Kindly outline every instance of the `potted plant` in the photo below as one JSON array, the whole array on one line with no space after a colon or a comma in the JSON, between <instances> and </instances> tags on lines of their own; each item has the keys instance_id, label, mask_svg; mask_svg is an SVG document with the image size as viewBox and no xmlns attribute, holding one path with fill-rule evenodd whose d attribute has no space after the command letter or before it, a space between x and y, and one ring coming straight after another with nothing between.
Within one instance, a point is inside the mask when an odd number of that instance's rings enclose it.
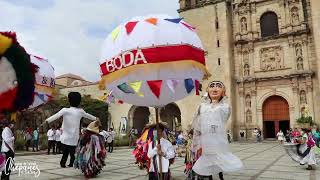
<instances>
[{"instance_id":1,"label":"potted plant","mask_svg":"<svg viewBox=\"0 0 320 180\"><path fill-rule=\"evenodd\" d=\"M313 121L312 117L310 116L308 116L304 117L306 116L302 116L296 120L300 127L303 128L309 128L314 124Z\"/></svg>"}]
</instances>

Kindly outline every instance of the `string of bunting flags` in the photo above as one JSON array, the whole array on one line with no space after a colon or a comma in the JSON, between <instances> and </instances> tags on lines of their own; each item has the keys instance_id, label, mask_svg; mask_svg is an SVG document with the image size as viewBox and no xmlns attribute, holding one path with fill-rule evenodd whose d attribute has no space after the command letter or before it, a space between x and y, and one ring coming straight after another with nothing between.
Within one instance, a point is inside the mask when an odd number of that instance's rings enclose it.
<instances>
[{"instance_id":1,"label":"string of bunting flags","mask_svg":"<svg viewBox=\"0 0 320 180\"><path fill-rule=\"evenodd\" d=\"M184 19L182 18L165 18L164 20L172 23L179 24L183 25L184 26L190 30L193 31L195 31L195 27L192 26L187 23L182 21ZM124 25L126 32L127 35L130 35L133 31L137 25L139 23L144 22L142 21L129 21ZM111 33L111 35L114 42L117 38L120 32L121 28L121 26L117 26ZM148 18L143 21L146 22L152 25L157 26L158 22L158 18L150 17L152 18Z\"/></svg>"},{"instance_id":2,"label":"string of bunting flags","mask_svg":"<svg viewBox=\"0 0 320 180\"><path fill-rule=\"evenodd\" d=\"M136 94L137 96L144 97L144 93L140 91L143 81L135 81L133 82L123 83L117 86L117 88L121 90L123 93L130 94ZM196 95L200 95L199 91L201 91L201 86L200 81L189 78L184 80L185 89L188 94L195 88L196 94ZM163 84L163 80L155 80L151 81L146 81L152 93L158 98L160 97L162 84ZM179 82L179 80L169 79L171 80L166 80L167 87L172 91L170 92L175 93L176 88ZM109 103L114 103L116 102L115 97L113 94L113 90L112 90L107 94L106 101ZM120 100L117 102L121 104L124 102Z\"/></svg>"}]
</instances>

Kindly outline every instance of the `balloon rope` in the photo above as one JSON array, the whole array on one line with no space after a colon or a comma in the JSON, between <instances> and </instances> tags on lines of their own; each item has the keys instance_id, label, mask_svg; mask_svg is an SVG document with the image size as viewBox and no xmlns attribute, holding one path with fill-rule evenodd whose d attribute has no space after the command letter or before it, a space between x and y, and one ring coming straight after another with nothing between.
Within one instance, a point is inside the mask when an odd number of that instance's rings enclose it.
<instances>
[{"instance_id":1,"label":"balloon rope","mask_svg":"<svg viewBox=\"0 0 320 180\"><path fill-rule=\"evenodd\" d=\"M157 132L158 133L160 129L159 126L159 108L157 107L155 107L156 113L156 124ZM159 156L159 170L160 180L162 180L162 158L160 154ZM157 135L158 144L160 144L160 135L159 137L157 133Z\"/></svg>"}]
</instances>

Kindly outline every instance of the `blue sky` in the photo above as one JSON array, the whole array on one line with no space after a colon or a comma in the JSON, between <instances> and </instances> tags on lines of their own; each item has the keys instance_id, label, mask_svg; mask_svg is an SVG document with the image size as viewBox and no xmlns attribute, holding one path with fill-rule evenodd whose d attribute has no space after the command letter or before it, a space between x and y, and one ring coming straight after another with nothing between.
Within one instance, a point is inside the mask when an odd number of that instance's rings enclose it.
<instances>
[{"instance_id":1,"label":"blue sky","mask_svg":"<svg viewBox=\"0 0 320 180\"><path fill-rule=\"evenodd\" d=\"M17 32L18 39L28 52L48 59L55 68L56 75L60 75L66 73L73 73L81 76L90 81L95 81L99 80L99 57L101 45L104 39L117 25L135 16L142 16L150 14L167 14L173 17L178 17L177 9L179 8L178 0L0 0L0 31L13 31Z\"/></svg>"}]
</instances>

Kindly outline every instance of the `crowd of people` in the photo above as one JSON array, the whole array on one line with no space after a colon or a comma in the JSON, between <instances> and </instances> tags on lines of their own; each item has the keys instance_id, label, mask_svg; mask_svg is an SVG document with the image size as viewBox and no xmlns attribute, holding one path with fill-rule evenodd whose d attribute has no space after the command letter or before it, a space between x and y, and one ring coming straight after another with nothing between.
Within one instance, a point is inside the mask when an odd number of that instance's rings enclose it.
<instances>
[{"instance_id":1,"label":"crowd of people","mask_svg":"<svg viewBox=\"0 0 320 180\"><path fill-rule=\"evenodd\" d=\"M185 173L187 179L212 179L216 176L223 180L224 172L232 172L242 169L243 165L240 159L230 152L229 144L232 140L231 131L224 128L230 114L230 107L226 101L225 88L223 83L218 81L214 81L208 84L207 90L208 94L205 102L201 103L197 109L190 128L187 132L179 131L173 133L164 125L154 126L150 126L139 134L137 130L133 127L129 132L129 147L136 146L133 153L141 169L145 168L149 175L149 180L158 180L162 179L169 180L171 176L170 167L176 156L185 158ZM61 110L47 119L44 124L51 127L47 132L48 142L48 153L58 154L62 153L60 164L61 168L66 168L68 156L71 156L67 167L74 167L81 170L87 179L98 175L106 164L105 160L107 153L112 153L116 134L112 127L107 131L102 129L100 120L96 117L87 113L79 107L81 100L81 95L76 92L71 92L68 96L70 107L61 109ZM277 138L282 145L284 141L292 143L299 144L297 154L301 157L299 161L301 165L308 164L307 169L312 169L316 163L315 152L320 140L320 132L317 130L312 132L308 129L298 129L291 129L284 133L280 130L277 134ZM7 122L2 134L3 143L1 149L7 158L14 157L14 137L12 132L13 124ZM26 128L24 132L25 145L27 152L32 145L32 151L39 151L39 128ZM80 130L80 123L82 117L92 121L87 127ZM253 134L257 142L261 142L261 130L255 127ZM6 167L5 173L1 173L3 178L8 178L10 175L10 168ZM61 116L63 119L62 124L56 127L54 124ZM245 136L245 132L240 130L240 139L244 140ZM137 141L136 136L140 136Z\"/></svg>"}]
</instances>

